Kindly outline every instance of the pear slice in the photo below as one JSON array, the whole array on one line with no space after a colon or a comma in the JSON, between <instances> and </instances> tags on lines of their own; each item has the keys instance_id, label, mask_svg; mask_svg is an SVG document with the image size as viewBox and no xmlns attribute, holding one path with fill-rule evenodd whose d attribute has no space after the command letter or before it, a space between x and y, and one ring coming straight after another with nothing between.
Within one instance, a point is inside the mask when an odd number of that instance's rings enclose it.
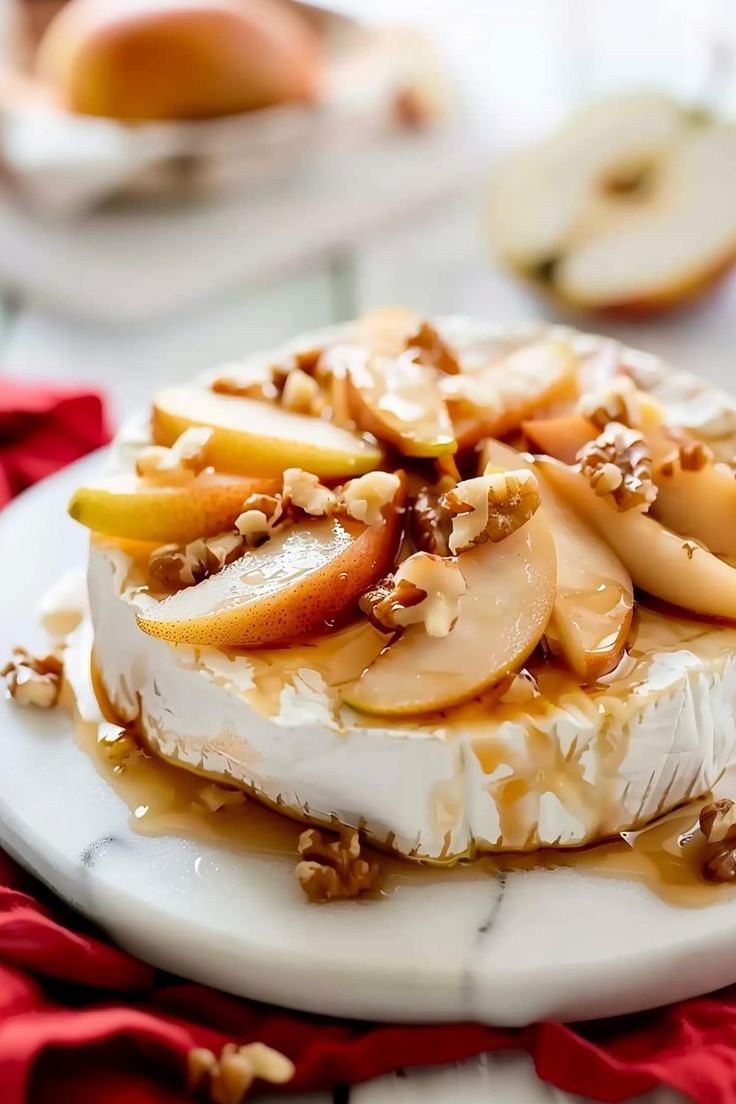
<instances>
[{"instance_id":1,"label":"pear slice","mask_svg":"<svg viewBox=\"0 0 736 1104\"><path fill-rule=\"evenodd\" d=\"M276 533L270 540L202 582L170 596L138 616L138 624L145 633L168 641L199 645L256 647L278 644L328 628L351 614L361 594L392 567L402 534L404 489L403 483L392 505L384 508L382 522L368 527L347 519L327 518L311 520Z\"/></svg>"},{"instance_id":2,"label":"pear slice","mask_svg":"<svg viewBox=\"0 0 736 1104\"><path fill-rule=\"evenodd\" d=\"M115 475L78 488L69 503L68 512L77 521L91 530L110 537L161 543L172 542L186 543L201 537L213 535L233 526L246 498L253 493L274 493L280 485L276 480L263 477L250 478L203 472L186 485L173 486L151 485L131 474Z\"/></svg>"},{"instance_id":3,"label":"pear slice","mask_svg":"<svg viewBox=\"0 0 736 1104\"><path fill-rule=\"evenodd\" d=\"M549 620L555 599L556 569L554 541L542 508L523 526L500 543L485 543L462 554L458 560L468 589L459 599L458 617L449 634L441 638L429 636L422 625L411 625L389 645L352 685L343 692L344 700L355 709L372 714L393 715L427 713L467 700L521 666L539 642Z\"/></svg>"},{"instance_id":4,"label":"pear slice","mask_svg":"<svg viewBox=\"0 0 736 1104\"><path fill-rule=\"evenodd\" d=\"M660 522L635 509L619 511L595 494L580 471L551 459L538 457L536 463L543 474L576 511L592 525L616 553L628 570L635 585L645 591L669 603L708 616L736 620L736 571L708 551L665 528Z\"/></svg>"},{"instance_id":5,"label":"pear slice","mask_svg":"<svg viewBox=\"0 0 736 1104\"><path fill-rule=\"evenodd\" d=\"M671 466L662 463L655 469L654 478L658 488L657 496L651 508L652 516L680 535L691 538L703 544L716 555L736 558L736 476L728 465L710 461L698 470L688 470L675 461Z\"/></svg>"},{"instance_id":6,"label":"pear slice","mask_svg":"<svg viewBox=\"0 0 736 1104\"><path fill-rule=\"evenodd\" d=\"M597 437L601 430L589 419L580 415L572 414L556 418L524 420L521 425L522 432L531 445L532 451L549 455L568 464L574 464L579 450L586 444Z\"/></svg>"},{"instance_id":7,"label":"pear slice","mask_svg":"<svg viewBox=\"0 0 736 1104\"><path fill-rule=\"evenodd\" d=\"M557 557L557 587L554 610L545 636L560 650L570 667L583 682L591 682L614 669L622 658L633 614L633 585L630 575L618 557L598 534L574 512L547 481L543 472L526 456L495 440L485 442L482 454L482 468L488 463L507 469L527 467L536 473L543 508L554 538Z\"/></svg>"},{"instance_id":8,"label":"pear slice","mask_svg":"<svg viewBox=\"0 0 736 1104\"><path fill-rule=\"evenodd\" d=\"M415 350L409 350L395 357L377 356L358 346L347 346L340 352L345 364L350 406L354 419L359 427L390 443L403 455L413 457L435 457L455 452L456 446L453 428L439 385L437 370L415 359Z\"/></svg>"},{"instance_id":9,"label":"pear slice","mask_svg":"<svg viewBox=\"0 0 736 1104\"><path fill-rule=\"evenodd\" d=\"M453 423L459 449L466 449L474 446L486 436L502 437L518 429L522 422L559 401L577 398L576 360L569 346L565 342L545 340L523 346L501 359L476 372L444 377L440 383Z\"/></svg>"},{"instance_id":10,"label":"pear slice","mask_svg":"<svg viewBox=\"0 0 736 1104\"><path fill-rule=\"evenodd\" d=\"M713 118L694 119L691 107L656 91L615 97L585 108L543 143L511 158L497 173L491 189L489 223L495 250L507 264L569 307L634 316L678 306L708 289L736 261L736 127Z\"/></svg>"},{"instance_id":11,"label":"pear slice","mask_svg":"<svg viewBox=\"0 0 736 1104\"><path fill-rule=\"evenodd\" d=\"M322 478L338 478L362 474L377 467L382 459L381 449L347 430L317 418L293 413L263 402L189 387L174 387L159 392L154 401L152 419L154 440L157 444L171 446L184 431L192 426L205 426L214 430L208 444L208 459L218 470L249 475L270 474L279 475L286 468L299 467Z\"/></svg>"}]
</instances>

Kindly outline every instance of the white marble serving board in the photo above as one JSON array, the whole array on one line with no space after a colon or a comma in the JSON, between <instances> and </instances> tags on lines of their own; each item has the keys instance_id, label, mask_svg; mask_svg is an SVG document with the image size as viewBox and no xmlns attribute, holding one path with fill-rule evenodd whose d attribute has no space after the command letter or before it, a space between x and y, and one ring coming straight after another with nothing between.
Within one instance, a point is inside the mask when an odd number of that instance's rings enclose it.
<instances>
[{"instance_id":1,"label":"white marble serving board","mask_svg":"<svg viewBox=\"0 0 736 1104\"><path fill-rule=\"evenodd\" d=\"M700 910L676 909L656 899L640 884L600 879L573 869L421 881L404 886L384 900L319 907L306 904L288 861L259 854L237 854L177 838L144 838L129 829L127 808L72 739L71 723L61 710L35 714L2 700L0 724L4 767L0 774L0 843L62 896L101 925L121 946L160 967L249 997L334 1015L401 1021L479 1020L514 1025L546 1017L578 1019L632 1011L711 990L736 980L736 897ZM44 637L32 612L41 593L65 571L84 562L85 535L65 517L64 504L71 489L101 464L94 457L31 490L0 515L0 657L17 644L38 645Z\"/></svg>"}]
</instances>

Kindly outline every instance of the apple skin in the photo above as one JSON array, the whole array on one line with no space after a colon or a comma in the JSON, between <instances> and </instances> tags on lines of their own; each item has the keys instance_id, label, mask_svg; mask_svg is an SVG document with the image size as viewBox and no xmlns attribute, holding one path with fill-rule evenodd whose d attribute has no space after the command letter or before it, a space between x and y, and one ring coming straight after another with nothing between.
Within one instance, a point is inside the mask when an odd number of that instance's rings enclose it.
<instances>
[{"instance_id":1,"label":"apple skin","mask_svg":"<svg viewBox=\"0 0 736 1104\"><path fill-rule=\"evenodd\" d=\"M289 7L266 0L71 0L50 23L39 47L35 69L41 80L55 89L64 107L73 112L128 121L197 119L231 115L286 102L314 103L319 91L320 67L318 40L310 25Z\"/></svg>"}]
</instances>

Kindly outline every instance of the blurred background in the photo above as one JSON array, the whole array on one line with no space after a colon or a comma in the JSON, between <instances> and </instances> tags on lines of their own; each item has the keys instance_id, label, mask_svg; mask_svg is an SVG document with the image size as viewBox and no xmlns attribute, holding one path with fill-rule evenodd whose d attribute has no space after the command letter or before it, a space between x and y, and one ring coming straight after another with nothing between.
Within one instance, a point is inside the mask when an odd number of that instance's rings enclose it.
<instances>
[{"instance_id":1,"label":"blurred background","mask_svg":"<svg viewBox=\"0 0 736 1104\"><path fill-rule=\"evenodd\" d=\"M280 0L126 0L28 0L0 0L0 372L25 378L93 383L106 389L117 419L146 402L154 382L188 378L201 369L378 305L404 302L426 313L465 312L506 322L542 316L617 336L728 386L733 383L736 339L736 140L736 13L731 0L347 0L289 5L291 23L283 24ZM221 34L206 20L241 3L242 35Z\"/></svg>"}]
</instances>

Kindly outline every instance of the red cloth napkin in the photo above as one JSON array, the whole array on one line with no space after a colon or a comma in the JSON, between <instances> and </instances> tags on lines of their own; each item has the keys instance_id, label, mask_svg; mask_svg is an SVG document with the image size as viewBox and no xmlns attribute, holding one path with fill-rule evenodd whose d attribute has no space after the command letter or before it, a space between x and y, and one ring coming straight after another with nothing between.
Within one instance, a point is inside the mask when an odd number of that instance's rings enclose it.
<instances>
[{"instance_id":1,"label":"red cloth napkin","mask_svg":"<svg viewBox=\"0 0 736 1104\"><path fill-rule=\"evenodd\" d=\"M97 393L72 387L31 385L17 380L0 377L0 506L31 484L103 445L110 439L102 398Z\"/></svg>"},{"instance_id":2,"label":"red cloth napkin","mask_svg":"<svg viewBox=\"0 0 736 1104\"><path fill-rule=\"evenodd\" d=\"M0 852L0 1103L7 1104L173 1104L183 1102L187 1057L192 1046L206 1047L217 1054L226 1042L264 1041L294 1060L297 1072L288 1090L299 1091L349 1085L404 1067L438 1065L490 1051L524 1049L532 1055L539 1077L563 1089L605 1102L622 1101L660 1085L672 1086L699 1104L732 1104L736 1099L736 988L650 1013L573 1027L544 1022L521 1030L500 1030L473 1024L406 1027L344 1022L293 1013L238 999L161 973L116 949ZM25 486L105 442L108 433L99 396L54 388L37 388L0 380L0 503Z\"/></svg>"}]
</instances>

